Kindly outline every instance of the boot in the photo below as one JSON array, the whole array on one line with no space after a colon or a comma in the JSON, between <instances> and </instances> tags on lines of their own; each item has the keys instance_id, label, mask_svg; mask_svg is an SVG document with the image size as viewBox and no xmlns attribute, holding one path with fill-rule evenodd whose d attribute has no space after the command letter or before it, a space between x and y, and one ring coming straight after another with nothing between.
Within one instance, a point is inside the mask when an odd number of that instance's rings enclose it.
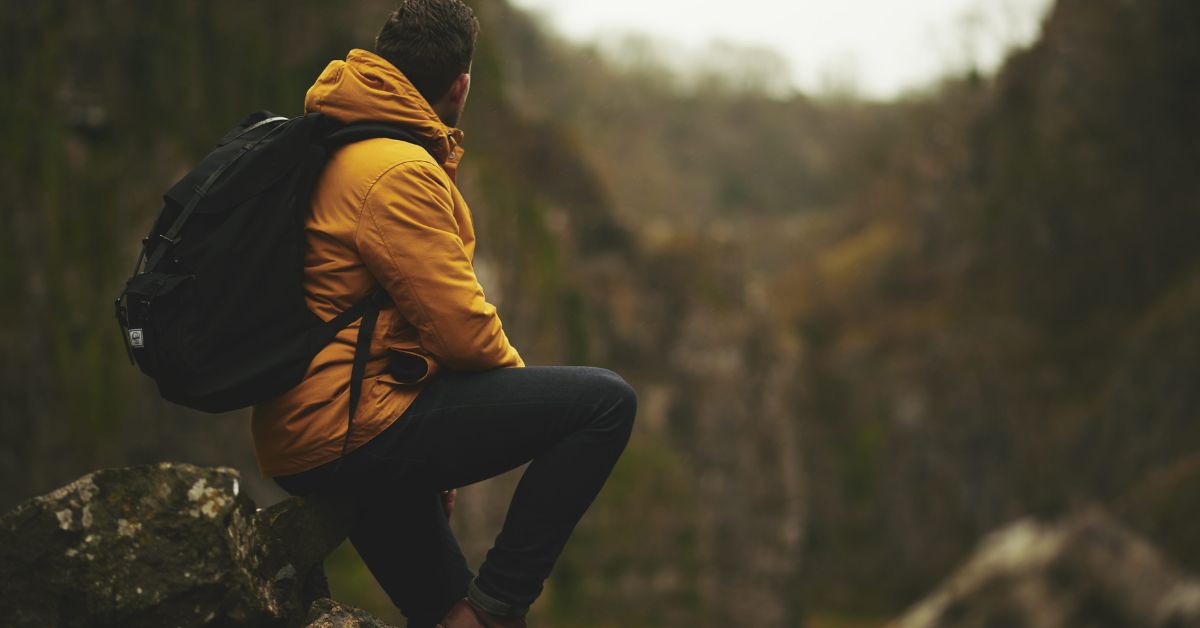
<instances>
[{"instance_id":1,"label":"boot","mask_svg":"<svg viewBox=\"0 0 1200 628\"><path fill-rule=\"evenodd\" d=\"M502 617L490 614L472 603L469 598L464 597L453 606L442 621L438 624L436 628L527 628L525 617Z\"/></svg>"}]
</instances>

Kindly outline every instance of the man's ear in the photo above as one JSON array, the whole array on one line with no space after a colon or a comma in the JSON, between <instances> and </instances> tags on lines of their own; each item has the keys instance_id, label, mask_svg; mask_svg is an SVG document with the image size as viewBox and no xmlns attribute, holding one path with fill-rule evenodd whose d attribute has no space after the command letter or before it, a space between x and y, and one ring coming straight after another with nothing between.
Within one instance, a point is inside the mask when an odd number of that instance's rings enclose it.
<instances>
[{"instance_id":1,"label":"man's ear","mask_svg":"<svg viewBox=\"0 0 1200 628\"><path fill-rule=\"evenodd\" d=\"M446 100L459 107L464 103L468 94L470 85L470 73L463 73L458 76L447 91Z\"/></svg>"}]
</instances>

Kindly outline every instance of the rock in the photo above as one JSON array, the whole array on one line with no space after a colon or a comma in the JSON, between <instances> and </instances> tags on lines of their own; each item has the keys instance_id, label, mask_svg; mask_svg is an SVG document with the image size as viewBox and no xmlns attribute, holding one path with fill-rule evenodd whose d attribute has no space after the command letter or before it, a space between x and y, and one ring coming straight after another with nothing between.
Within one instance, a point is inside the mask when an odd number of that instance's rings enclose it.
<instances>
[{"instance_id":1,"label":"rock","mask_svg":"<svg viewBox=\"0 0 1200 628\"><path fill-rule=\"evenodd\" d=\"M322 598L314 601L309 614L307 628L394 628L391 624L387 624L362 610L347 606L327 598Z\"/></svg>"},{"instance_id":2,"label":"rock","mask_svg":"<svg viewBox=\"0 0 1200 628\"><path fill-rule=\"evenodd\" d=\"M897 628L988 628L995 627L1054 628L1082 627L1177 628L1200 626L1200 583L1172 569L1151 545L1101 511L1090 509L1052 525L1024 519L988 536L964 566L932 594L917 604L896 624Z\"/></svg>"},{"instance_id":3,"label":"rock","mask_svg":"<svg viewBox=\"0 0 1200 628\"><path fill-rule=\"evenodd\" d=\"M321 566L323 558L345 537L347 508L332 501L290 499L262 512L239 489L239 475L231 469L164 463L159 465L99 470L51 493L27 501L0 518L0 618L5 626L105 627L222 626L300 626L307 620L313 600L329 595ZM356 619L359 623L330 624L375 626Z\"/></svg>"}]
</instances>

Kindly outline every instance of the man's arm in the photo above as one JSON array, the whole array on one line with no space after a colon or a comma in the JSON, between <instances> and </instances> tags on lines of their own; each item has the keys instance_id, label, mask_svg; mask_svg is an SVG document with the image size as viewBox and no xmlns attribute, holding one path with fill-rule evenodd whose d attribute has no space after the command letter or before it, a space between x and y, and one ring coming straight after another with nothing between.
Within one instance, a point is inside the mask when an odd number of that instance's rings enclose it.
<instances>
[{"instance_id":1,"label":"man's arm","mask_svg":"<svg viewBox=\"0 0 1200 628\"><path fill-rule=\"evenodd\" d=\"M422 346L442 365L453 370L484 370L492 368L525 365L507 339L495 307L487 302L461 238L452 208L452 196L447 178L431 164L414 161L397 165L383 175L368 194L360 217L356 241L366 267L389 294L403 316L417 328Z\"/></svg>"}]
</instances>

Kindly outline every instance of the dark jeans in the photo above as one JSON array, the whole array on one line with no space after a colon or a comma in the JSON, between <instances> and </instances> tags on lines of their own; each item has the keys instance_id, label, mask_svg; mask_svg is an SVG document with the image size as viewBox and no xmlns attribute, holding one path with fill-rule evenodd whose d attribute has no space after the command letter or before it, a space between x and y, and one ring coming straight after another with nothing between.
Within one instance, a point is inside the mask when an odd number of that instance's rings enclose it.
<instances>
[{"instance_id":1,"label":"dark jeans","mask_svg":"<svg viewBox=\"0 0 1200 628\"><path fill-rule=\"evenodd\" d=\"M500 611L523 612L536 598L573 529L603 485L628 440L636 410L636 393L621 377L608 370L586 367L525 367L473 373L444 373L426 387L406 412L381 434L345 457L335 476L336 461L295 475L276 477L276 483L294 495L332 488L354 497L356 512L349 538L372 573L413 627L433 626L466 591ZM515 490L503 527L474 580L442 510L439 491L464 486L501 474L532 460Z\"/></svg>"}]
</instances>

